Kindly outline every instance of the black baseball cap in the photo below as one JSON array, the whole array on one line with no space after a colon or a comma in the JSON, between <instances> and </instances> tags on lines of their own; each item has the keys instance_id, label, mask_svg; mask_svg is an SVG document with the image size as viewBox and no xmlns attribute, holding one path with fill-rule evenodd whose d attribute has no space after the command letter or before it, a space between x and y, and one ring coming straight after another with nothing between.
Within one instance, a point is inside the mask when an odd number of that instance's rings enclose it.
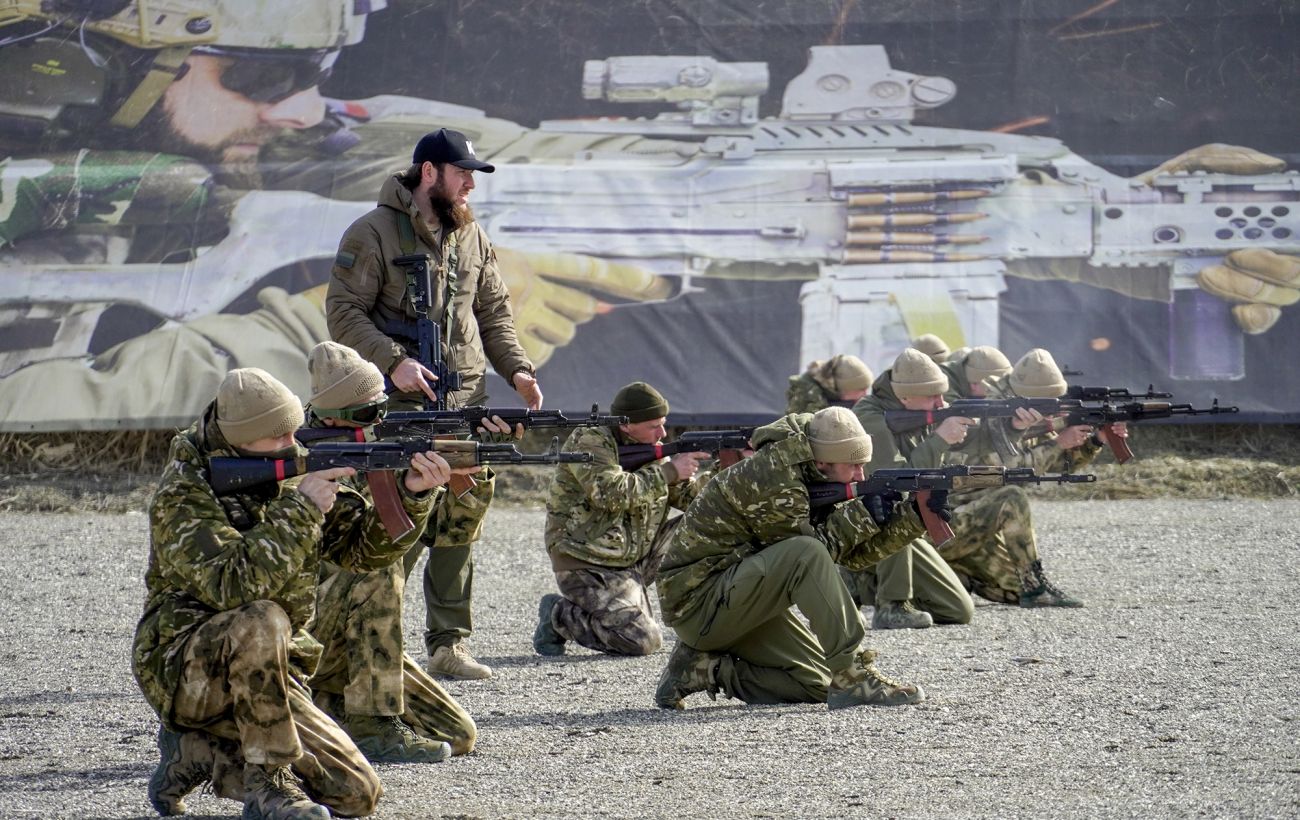
<instances>
[{"instance_id":1,"label":"black baseball cap","mask_svg":"<svg viewBox=\"0 0 1300 820\"><path fill-rule=\"evenodd\" d=\"M472 145L462 132L442 128L437 131L427 134L419 140L414 150L412 160L414 164L433 163L448 163L466 169L491 173L495 170L494 165L478 160L474 153Z\"/></svg>"}]
</instances>

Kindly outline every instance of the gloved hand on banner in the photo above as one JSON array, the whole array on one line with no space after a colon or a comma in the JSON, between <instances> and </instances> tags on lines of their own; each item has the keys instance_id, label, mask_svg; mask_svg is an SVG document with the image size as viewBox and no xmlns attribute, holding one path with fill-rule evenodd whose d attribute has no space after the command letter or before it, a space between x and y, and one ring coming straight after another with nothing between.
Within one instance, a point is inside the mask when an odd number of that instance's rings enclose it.
<instances>
[{"instance_id":1,"label":"gloved hand on banner","mask_svg":"<svg viewBox=\"0 0 1300 820\"><path fill-rule=\"evenodd\" d=\"M1244 333L1260 334L1272 327L1280 316L1280 308L1300 301L1300 258L1263 249L1243 249L1230 252L1221 264L1207 267L1198 274L1197 280L1202 289L1235 304L1231 312ZM1204 171L1214 173L1249 175L1281 172L1287 166L1284 160L1246 147L1212 143L1184 151L1138 178L1148 183L1161 173Z\"/></svg>"},{"instance_id":2,"label":"gloved hand on banner","mask_svg":"<svg viewBox=\"0 0 1300 820\"><path fill-rule=\"evenodd\" d=\"M597 295L605 295L624 300L649 301L663 299L669 295L671 287L667 280L642 268L580 254L522 252L497 246L496 251L501 278L510 291L516 330L520 342L534 365L539 367L549 360L555 349L569 343L574 337L577 326L590 320L601 310L603 304Z\"/></svg>"},{"instance_id":3,"label":"gloved hand on banner","mask_svg":"<svg viewBox=\"0 0 1300 820\"><path fill-rule=\"evenodd\" d=\"M1300 257L1259 248L1234 250L1225 255L1221 263L1208 266L1197 275L1197 282L1203 290L1234 304L1232 311L1235 321L1245 333L1263 334L1278 321L1282 308L1300 301ZM1170 301L1169 278L1164 269L1094 267L1081 259L1056 259L1043 264L1042 260L1017 260L1008 264L1008 272L1022 278L1041 280L1065 280L1115 291L1134 298ZM1285 160L1246 147L1214 143L1190 149L1133 179L1148 185L1160 174L1203 171L1213 173L1244 175L1276 173L1285 169Z\"/></svg>"}]
</instances>

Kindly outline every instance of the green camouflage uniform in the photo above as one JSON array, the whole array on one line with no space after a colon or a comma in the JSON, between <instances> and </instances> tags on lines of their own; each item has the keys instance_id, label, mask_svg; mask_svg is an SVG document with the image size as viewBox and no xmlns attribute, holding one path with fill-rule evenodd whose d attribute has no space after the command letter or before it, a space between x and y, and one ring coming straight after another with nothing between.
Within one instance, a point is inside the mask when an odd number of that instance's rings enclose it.
<instances>
[{"instance_id":1,"label":"green camouflage uniform","mask_svg":"<svg viewBox=\"0 0 1300 820\"><path fill-rule=\"evenodd\" d=\"M811 373L805 373L789 377L786 395L787 401L786 413L814 413L829 406L838 399L838 395L833 395L814 379Z\"/></svg>"},{"instance_id":2,"label":"green camouflage uniform","mask_svg":"<svg viewBox=\"0 0 1300 820\"><path fill-rule=\"evenodd\" d=\"M626 655L649 655L662 645L662 635L651 609L646 587L654 581L671 533L678 519L668 520L669 508L685 509L698 490L699 480L680 481L667 459L649 463L632 472L619 467L617 446L631 443L621 432L608 428L578 428L566 440L565 450L592 453L591 463L559 465L553 477L548 497L545 542L562 599L552 610L552 625L561 636L597 651Z\"/></svg>"},{"instance_id":3,"label":"green camouflage uniform","mask_svg":"<svg viewBox=\"0 0 1300 820\"><path fill-rule=\"evenodd\" d=\"M474 722L464 708L404 652L402 608L405 574L400 561L371 572L352 572L330 561L321 561L315 620L310 632L325 648L310 685L317 706L340 721L345 715L398 716L422 736L449 743L456 755L471 751L477 732ZM368 483L363 476L341 479L341 483L369 499ZM421 498L424 506L435 505L444 489L439 488ZM402 472L395 476L399 494L408 496ZM313 414L308 417L309 427L320 428L325 425Z\"/></svg>"},{"instance_id":4,"label":"green camouflage uniform","mask_svg":"<svg viewBox=\"0 0 1300 820\"><path fill-rule=\"evenodd\" d=\"M329 560L357 571L377 570L399 558L415 537L392 542L365 496L343 486L327 517L293 487L293 481L218 500L206 480L206 457L238 455L225 442L214 420L214 405L210 405L202 419L171 442L170 463L150 504L151 548L146 580L147 599L133 645L133 671L147 700L170 730L198 730L238 742L246 761L267 766L292 765L310 796L341 814L365 813L383 791L372 769L344 732L313 704L305 683L321 658L322 646L308 631L314 618L320 561ZM429 500L405 497L403 503L414 522L427 518Z\"/></svg>"},{"instance_id":5,"label":"green camouflage uniform","mask_svg":"<svg viewBox=\"0 0 1300 820\"><path fill-rule=\"evenodd\" d=\"M1027 493L1021 487L1005 486L970 490L953 494L954 516L951 525L955 536L938 551L970 590L989 600L1018 605L1024 573L1039 557ZM1080 447L1069 451L1056 447L1056 433L1044 430L1018 442L1019 455L1004 459L991 445L982 451L967 449L960 456L965 463L1034 468L1037 472L1070 472L1087 465L1100 453L1102 445L1090 440ZM1007 376L987 380L989 398L1015 398ZM971 398L969 386L963 375L958 379L950 372L950 380L953 386L952 398Z\"/></svg>"},{"instance_id":6,"label":"green camouflage uniform","mask_svg":"<svg viewBox=\"0 0 1300 820\"><path fill-rule=\"evenodd\" d=\"M859 501L844 502L811 517L806 483L827 480L815 468L807 431L812 416L795 413L754 431L755 455L718 473L701 489L670 541L656 584L665 621L676 630L679 640L695 649L722 654L716 680L722 692L750 703L825 702L831 674L848 667L864 636L862 621L837 571L836 563L859 570L906 545L923 530L918 514L907 505L882 530ZM797 606L808 626L792 611Z\"/></svg>"},{"instance_id":7,"label":"green camouflage uniform","mask_svg":"<svg viewBox=\"0 0 1300 820\"><path fill-rule=\"evenodd\" d=\"M483 228L474 222L455 232L434 234L415 206L412 195L393 175L382 186L377 207L352 225L342 237L331 275L325 311L332 339L352 348L387 374L405 357L413 355L415 310L407 298L406 275L389 260L408 253L427 253L433 261L430 278L430 318L444 327L450 323L450 342L442 352L449 367L462 375L462 389L447 394L449 407L486 403L485 373L488 361L507 380L519 371L534 372L518 341L513 324L509 294L498 273L495 253ZM495 487L489 475L465 495L450 494L439 507L434 523L422 541L430 549L424 572L426 611L425 645L430 654L467 636L472 632L473 541L477 539ZM414 249L404 249L399 224L401 214L407 214L414 232ZM421 397L394 393L395 407L414 406ZM418 553L405 561L409 572Z\"/></svg>"},{"instance_id":8,"label":"green camouflage uniform","mask_svg":"<svg viewBox=\"0 0 1300 820\"><path fill-rule=\"evenodd\" d=\"M893 601L913 601L918 608L930 613L936 623L968 623L973 615L973 603L961 582L928 540L918 538L905 549L846 580L862 602L880 605ZM872 459L865 468L868 474L876 469L940 467L948 460L953 449L928 426L911 432L893 433L887 428L884 412L905 409L892 388L892 370L887 370L873 383L871 394L856 402L853 411L873 441ZM987 434L983 427L971 428L967 439L959 448L963 451L977 445Z\"/></svg>"}]
</instances>

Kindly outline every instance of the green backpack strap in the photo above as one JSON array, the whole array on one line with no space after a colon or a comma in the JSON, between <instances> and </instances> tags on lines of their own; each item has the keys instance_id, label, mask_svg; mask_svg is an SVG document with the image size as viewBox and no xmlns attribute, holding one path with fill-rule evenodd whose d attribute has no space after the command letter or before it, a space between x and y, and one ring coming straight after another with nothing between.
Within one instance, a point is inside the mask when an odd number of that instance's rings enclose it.
<instances>
[{"instance_id":1,"label":"green backpack strap","mask_svg":"<svg viewBox=\"0 0 1300 820\"><path fill-rule=\"evenodd\" d=\"M399 211L398 225L399 241L403 254L408 255L414 254L416 250L416 238L414 228L409 213L403 211Z\"/></svg>"}]
</instances>

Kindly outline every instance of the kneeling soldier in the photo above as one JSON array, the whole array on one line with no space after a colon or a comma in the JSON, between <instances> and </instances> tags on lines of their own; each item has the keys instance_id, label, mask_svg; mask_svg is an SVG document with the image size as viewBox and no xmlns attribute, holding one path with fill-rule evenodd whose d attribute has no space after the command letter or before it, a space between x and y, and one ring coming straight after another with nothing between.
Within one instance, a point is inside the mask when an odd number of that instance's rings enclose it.
<instances>
[{"instance_id":1,"label":"kneeling soldier","mask_svg":"<svg viewBox=\"0 0 1300 820\"><path fill-rule=\"evenodd\" d=\"M645 382L633 382L620 390L611 405L611 413L630 419L616 430L605 428L579 428L568 438L566 449L593 453L591 463L559 465L548 497L545 541L561 594L544 595L539 608L539 620L533 640L535 650L542 655L561 655L569 639L597 651L622 655L647 655L662 645L661 630L653 618L646 586L654 581L669 535L679 519L667 520L670 508L684 509L697 492L698 463L707 453L684 453L649 463L633 472L619 467L618 448L621 444L658 444L664 435L669 405L661 394Z\"/></svg>"},{"instance_id":2,"label":"kneeling soldier","mask_svg":"<svg viewBox=\"0 0 1300 820\"><path fill-rule=\"evenodd\" d=\"M326 648L310 684L317 705L336 719L371 762L439 762L453 753L464 754L473 749L477 729L469 714L403 650L402 605L405 577L400 561L373 572L355 573L322 560L315 621L309 630ZM312 391L306 425L312 428L337 427L355 429L371 426L381 418L386 407L382 374L351 349L333 342L321 342L308 357ZM367 483L352 477L341 482L369 499ZM444 489L439 486L427 503L436 506ZM406 481L398 481L402 494L410 494Z\"/></svg>"},{"instance_id":3,"label":"kneeling soldier","mask_svg":"<svg viewBox=\"0 0 1300 820\"><path fill-rule=\"evenodd\" d=\"M830 707L910 704L924 699L921 687L891 681L874 667L875 651L860 648L865 628L835 564L859 569L902 547L923 532L919 514L908 505L899 505L884 527L877 525L863 502L851 499L812 515L806 485L811 482L862 480L862 465L871 459L871 441L849 409L832 406L813 415L793 413L755 431L752 440L756 454L717 474L701 490L672 537L656 583L665 621L677 631L678 643L660 678L654 700L661 708L683 708L683 698L695 692L722 693L749 703L827 702ZM808 626L791 609L797 606Z\"/></svg>"},{"instance_id":4,"label":"kneeling soldier","mask_svg":"<svg viewBox=\"0 0 1300 820\"><path fill-rule=\"evenodd\" d=\"M169 463L149 507L151 545L146 581L148 599L133 642L133 672L145 696L162 721L159 739L161 761L149 783L149 800L162 815L183 813L185 794L210 778L218 796L244 800L244 818L319 818L373 813L382 789L377 775L346 733L315 706L304 682L316 666L322 647L306 630L315 612L319 566L323 559L355 571L376 570L398 559L417 539L421 526L399 542L389 538L368 500L337 481L354 471L336 468L218 498L208 483L208 459L215 456L292 458L301 453L292 436L304 418L301 404L288 388L260 369L232 369L200 420L172 440ZM451 469L436 453L415 456L402 503L411 519L422 526L430 510L431 489L447 482Z\"/></svg>"}]
</instances>

